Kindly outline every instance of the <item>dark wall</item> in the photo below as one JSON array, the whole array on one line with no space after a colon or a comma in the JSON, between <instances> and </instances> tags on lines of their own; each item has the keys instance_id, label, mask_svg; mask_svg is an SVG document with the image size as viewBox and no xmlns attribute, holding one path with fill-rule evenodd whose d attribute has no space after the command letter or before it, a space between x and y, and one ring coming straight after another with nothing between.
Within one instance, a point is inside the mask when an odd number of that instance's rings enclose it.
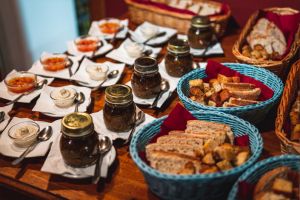
<instances>
[{"instance_id":1,"label":"dark wall","mask_svg":"<svg viewBox=\"0 0 300 200\"><path fill-rule=\"evenodd\" d=\"M106 2L105 6L106 10L106 17L119 17L125 14L127 10L127 6L124 0L105 0Z\"/></svg>"}]
</instances>

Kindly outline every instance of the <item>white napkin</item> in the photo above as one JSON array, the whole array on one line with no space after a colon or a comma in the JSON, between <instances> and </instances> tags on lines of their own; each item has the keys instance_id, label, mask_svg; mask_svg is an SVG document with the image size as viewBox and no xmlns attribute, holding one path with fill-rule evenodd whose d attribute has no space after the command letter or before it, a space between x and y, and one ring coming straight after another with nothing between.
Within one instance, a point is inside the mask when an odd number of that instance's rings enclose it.
<instances>
[{"instance_id":1,"label":"white napkin","mask_svg":"<svg viewBox=\"0 0 300 200\"><path fill-rule=\"evenodd\" d=\"M209 48L205 54L204 55L204 56L215 55L223 55L224 53L224 52L220 43L221 42L218 42L213 45L214 46L209 47ZM201 56L205 50L206 49L194 49L192 47L190 51L192 55L197 56ZM187 36L185 35L180 35L180 33L177 37L180 39L187 39Z\"/></svg>"},{"instance_id":2,"label":"white napkin","mask_svg":"<svg viewBox=\"0 0 300 200\"><path fill-rule=\"evenodd\" d=\"M161 44L166 42L173 36L177 33L177 30L175 29L164 27L152 24L148 22L144 22L144 23L140 25L140 26L135 29L135 31L129 31L132 36L132 39L140 43L142 43L148 39L148 38L144 36L145 35L141 32L141 28L145 26L154 26L158 27L160 33L161 32L165 32L167 33L163 36L153 39L146 43L149 45L156 45Z\"/></svg>"},{"instance_id":3,"label":"white napkin","mask_svg":"<svg viewBox=\"0 0 300 200\"><path fill-rule=\"evenodd\" d=\"M107 54L106 57L110 58L117 61L128 64L129 65L133 65L136 58L133 58L128 55L124 47L124 45L126 42L130 42L130 39L126 39L119 47L120 48L115 49ZM153 53L149 56L153 57L157 57L162 48L155 48L145 45L145 49L144 50L152 49Z\"/></svg>"},{"instance_id":4,"label":"white napkin","mask_svg":"<svg viewBox=\"0 0 300 200\"><path fill-rule=\"evenodd\" d=\"M102 33L99 27L99 24L105 21L109 21L105 19L104 19L97 21L93 21L89 30L88 34L94 36L101 36L105 38L106 39L110 39L112 38L114 34L110 34ZM116 37L117 38L125 38L128 31L128 19L124 19L126 20L118 20L123 27L124 25L124 29L117 34Z\"/></svg>"},{"instance_id":5,"label":"white napkin","mask_svg":"<svg viewBox=\"0 0 300 200\"><path fill-rule=\"evenodd\" d=\"M50 71L44 70L43 66L40 61L41 60L37 60L29 70L29 72L40 75L44 76L57 78L64 79L70 79L69 70L68 68L57 71ZM74 65L70 66L73 74L75 73L79 66L79 61L80 61L82 57L76 56L68 56L68 58L72 60L73 64ZM44 54L48 54L47 52L43 52L42 55Z\"/></svg>"},{"instance_id":6,"label":"white napkin","mask_svg":"<svg viewBox=\"0 0 300 200\"><path fill-rule=\"evenodd\" d=\"M104 123L103 114L103 110L100 111L95 113L90 114L92 115L95 128L96 131L102 135L107 136L112 140L118 139L118 138L126 140L129 136L130 131L126 132L119 133L113 132L107 129ZM138 126L137 125L135 132L132 134L134 134L145 125L154 120L155 118L147 114L145 114L145 121ZM136 112L141 111L137 107Z\"/></svg>"},{"instance_id":7,"label":"white napkin","mask_svg":"<svg viewBox=\"0 0 300 200\"><path fill-rule=\"evenodd\" d=\"M21 122L29 121L33 121L32 119L14 117L7 127L3 132L0 137L0 153L3 155L11 157L18 157L27 149L18 147L13 144L13 140L8 136L8 130L14 125ZM44 156L47 152L49 148L50 143L54 140L59 133L60 131L60 120L57 120L56 122L50 123L39 121L34 121L40 126L40 130L41 130L47 126L51 126L53 130L53 134L50 139L44 142L39 143L26 157L37 157Z\"/></svg>"},{"instance_id":8,"label":"white napkin","mask_svg":"<svg viewBox=\"0 0 300 200\"><path fill-rule=\"evenodd\" d=\"M85 178L93 176L94 174L95 165L90 166L85 168L74 168L65 164L62 157L59 146L60 136L58 136L54 142L50 151L41 169L41 171L42 171L54 174L58 174L66 177L70 177ZM112 147L110 151L104 156L101 168L101 177L106 177L107 175L108 169L111 164L112 164L116 157L116 151L114 147ZM98 136L101 137L101 135Z\"/></svg>"},{"instance_id":9,"label":"white napkin","mask_svg":"<svg viewBox=\"0 0 300 200\"><path fill-rule=\"evenodd\" d=\"M19 96L21 94L11 92L9 91L8 90L3 79L3 81L0 82L0 98L6 99L9 100L13 100ZM41 93L41 89L34 91L31 93L27 95L24 95L20 100L19 98L18 102L25 103L29 103ZM38 76L37 77L37 82L43 81L45 78L48 82L48 85L55 79L51 78L46 78ZM10 73L10 74L15 72L17 71L13 70Z\"/></svg>"},{"instance_id":10,"label":"white napkin","mask_svg":"<svg viewBox=\"0 0 300 200\"><path fill-rule=\"evenodd\" d=\"M86 71L86 66L89 64L91 64L96 63L86 58L84 58L78 71L72 78L75 80L83 80L88 83L88 85L81 83L83 82L78 82L78 84L89 87L95 87L101 83L103 81L97 81L90 79L89 75ZM105 87L116 84L119 80L124 70L125 66L124 64L119 64L108 62L104 62L104 64L107 64L109 68L108 71L108 73L114 70L119 70L119 75L118 73L117 77L108 80L101 86L104 87Z\"/></svg>"},{"instance_id":11,"label":"white napkin","mask_svg":"<svg viewBox=\"0 0 300 200\"><path fill-rule=\"evenodd\" d=\"M87 108L91 101L90 97L91 91L91 89L84 87L80 87L72 85L67 85L69 86L57 87L53 87L47 86L43 88L40 97L37 101L36 104L32 110L35 111L41 112L47 115L50 115L48 114L49 112L51 116L56 117L62 117L70 113L74 112L75 108L75 104L74 103L71 107L65 108L60 108L56 106L50 96L51 91L55 89L64 88L72 88L76 90L78 92L82 92L85 96L85 100L81 105L80 103L79 108L78 107L79 112L85 112Z\"/></svg>"},{"instance_id":12,"label":"white napkin","mask_svg":"<svg viewBox=\"0 0 300 200\"><path fill-rule=\"evenodd\" d=\"M82 52L78 51L78 50L74 42L75 41L68 41L67 44L67 50L69 54L76 56L81 56L81 59L84 56L91 58L93 54L93 52ZM114 48L113 47L110 43L109 45L106 40L100 38L101 42L102 42L102 46L95 52L94 56L99 56L104 54Z\"/></svg>"},{"instance_id":13,"label":"white napkin","mask_svg":"<svg viewBox=\"0 0 300 200\"><path fill-rule=\"evenodd\" d=\"M5 120L1 122L0 125L0 131L2 131L5 127L9 121L10 117L9 118L8 112L11 111L11 110L13 106L13 104L10 105L2 107L0 107L0 112L2 112L2 110L5 114L4 119Z\"/></svg>"}]
</instances>

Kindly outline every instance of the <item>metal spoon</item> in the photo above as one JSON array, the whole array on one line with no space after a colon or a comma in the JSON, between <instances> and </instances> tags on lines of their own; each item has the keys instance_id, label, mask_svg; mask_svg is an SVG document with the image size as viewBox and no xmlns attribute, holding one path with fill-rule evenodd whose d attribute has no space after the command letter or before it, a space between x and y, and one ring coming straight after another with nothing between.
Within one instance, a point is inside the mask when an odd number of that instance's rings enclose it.
<instances>
[{"instance_id":1,"label":"metal spoon","mask_svg":"<svg viewBox=\"0 0 300 200\"><path fill-rule=\"evenodd\" d=\"M0 123L4 121L5 116L5 112L3 111L1 111L0 114Z\"/></svg>"},{"instance_id":2,"label":"metal spoon","mask_svg":"<svg viewBox=\"0 0 300 200\"><path fill-rule=\"evenodd\" d=\"M117 34L123 30L124 30L125 26L122 26L117 29L117 30L114 34L111 40L110 39L110 43L113 43L116 39Z\"/></svg>"},{"instance_id":3,"label":"metal spoon","mask_svg":"<svg viewBox=\"0 0 300 200\"><path fill-rule=\"evenodd\" d=\"M143 122L144 122L145 118L145 113L143 111L139 111L136 115L135 118L135 122L133 127L127 139L124 143L125 144L126 144L130 143L132 136L137 126Z\"/></svg>"},{"instance_id":4,"label":"metal spoon","mask_svg":"<svg viewBox=\"0 0 300 200\"><path fill-rule=\"evenodd\" d=\"M153 52L153 50L152 49L148 49L143 52L142 53L143 56L150 56Z\"/></svg>"},{"instance_id":5,"label":"metal spoon","mask_svg":"<svg viewBox=\"0 0 300 200\"><path fill-rule=\"evenodd\" d=\"M99 145L98 143L99 150L98 155L94 172L94 175L92 181L94 184L98 183L98 182L101 177L101 168L103 160L103 158L107 152L109 152L112 146L112 143L109 137L105 136L99 140Z\"/></svg>"},{"instance_id":6,"label":"metal spoon","mask_svg":"<svg viewBox=\"0 0 300 200\"><path fill-rule=\"evenodd\" d=\"M94 91L100 88L107 80L117 77L118 73L119 75L119 70L115 70L111 71L101 83L97 86L93 88L92 87L92 91Z\"/></svg>"},{"instance_id":7,"label":"metal spoon","mask_svg":"<svg viewBox=\"0 0 300 200\"><path fill-rule=\"evenodd\" d=\"M149 38L141 44L145 44L149 42L150 40L158 38L163 36L167 34L166 33L165 31L161 32L160 32L153 36Z\"/></svg>"},{"instance_id":8,"label":"metal spoon","mask_svg":"<svg viewBox=\"0 0 300 200\"><path fill-rule=\"evenodd\" d=\"M43 130L39 132L35 141L21 154L19 158L15 159L12 163L12 165L18 165L37 145L38 143L46 141L52 136L53 131L51 126L48 126L43 129Z\"/></svg>"},{"instance_id":9,"label":"metal spoon","mask_svg":"<svg viewBox=\"0 0 300 200\"><path fill-rule=\"evenodd\" d=\"M6 103L6 105L10 105L16 102L21 98L26 95L28 95L35 91L40 89L48 82L47 79L43 79L45 80L38 82L40 83L37 83L36 87L31 90L27 92L25 92L18 96L18 97L11 101Z\"/></svg>"},{"instance_id":10,"label":"metal spoon","mask_svg":"<svg viewBox=\"0 0 300 200\"><path fill-rule=\"evenodd\" d=\"M82 104L85 100L85 95L81 92L78 94L77 95L75 100L76 100L75 108L75 112L78 112L78 108L80 104Z\"/></svg>"},{"instance_id":11,"label":"metal spoon","mask_svg":"<svg viewBox=\"0 0 300 200\"><path fill-rule=\"evenodd\" d=\"M159 100L163 94L164 93L169 90L170 86L168 81L166 80L162 80L160 86L161 91L158 93L155 99L150 107L150 108L154 108L156 107Z\"/></svg>"}]
</instances>

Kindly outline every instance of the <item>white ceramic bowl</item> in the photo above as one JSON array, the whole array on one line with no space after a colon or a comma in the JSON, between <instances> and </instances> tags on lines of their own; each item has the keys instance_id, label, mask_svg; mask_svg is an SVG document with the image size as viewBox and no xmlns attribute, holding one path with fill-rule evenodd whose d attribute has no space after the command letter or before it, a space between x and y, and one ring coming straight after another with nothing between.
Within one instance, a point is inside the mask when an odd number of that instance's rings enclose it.
<instances>
[{"instance_id":1,"label":"white ceramic bowl","mask_svg":"<svg viewBox=\"0 0 300 200\"><path fill-rule=\"evenodd\" d=\"M137 58L141 56L143 52L144 48L144 45L137 43L129 41L124 44L124 48L128 55L129 56L132 58Z\"/></svg>"},{"instance_id":2,"label":"white ceramic bowl","mask_svg":"<svg viewBox=\"0 0 300 200\"><path fill-rule=\"evenodd\" d=\"M54 103L57 107L66 108L72 106L76 98L77 94L76 90L71 88L56 88L58 89L54 89L50 94L50 96Z\"/></svg>"},{"instance_id":3,"label":"white ceramic bowl","mask_svg":"<svg viewBox=\"0 0 300 200\"><path fill-rule=\"evenodd\" d=\"M91 79L96 81L100 81L105 79L109 68L107 64L99 63L91 63L86 66L86 71Z\"/></svg>"}]
</instances>

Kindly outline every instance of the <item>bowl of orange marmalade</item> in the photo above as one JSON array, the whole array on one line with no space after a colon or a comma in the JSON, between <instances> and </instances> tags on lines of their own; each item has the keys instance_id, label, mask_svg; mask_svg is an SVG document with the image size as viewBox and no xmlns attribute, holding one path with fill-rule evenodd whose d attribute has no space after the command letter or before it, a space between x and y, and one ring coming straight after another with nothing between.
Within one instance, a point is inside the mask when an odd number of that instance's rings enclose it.
<instances>
[{"instance_id":1,"label":"bowl of orange marmalade","mask_svg":"<svg viewBox=\"0 0 300 200\"><path fill-rule=\"evenodd\" d=\"M115 20L113 19L111 20L100 22L98 26L99 26L101 32L105 34L113 34L117 32L120 27L121 27L120 22L119 20Z\"/></svg>"},{"instance_id":2,"label":"bowl of orange marmalade","mask_svg":"<svg viewBox=\"0 0 300 200\"><path fill-rule=\"evenodd\" d=\"M78 50L78 51L83 52L93 52L97 50L101 45L101 41L98 38L90 36L84 36L79 38L78 37L75 41L75 44Z\"/></svg>"},{"instance_id":3,"label":"bowl of orange marmalade","mask_svg":"<svg viewBox=\"0 0 300 200\"><path fill-rule=\"evenodd\" d=\"M37 79L36 75L28 72L22 71L18 72L16 72L8 75L5 79L4 81L9 91L13 92L14 93L23 93L32 90L36 87L37 83Z\"/></svg>"},{"instance_id":4,"label":"bowl of orange marmalade","mask_svg":"<svg viewBox=\"0 0 300 200\"><path fill-rule=\"evenodd\" d=\"M69 64L69 60L67 56L63 54L45 54L41 56L40 61L44 69L48 71L58 71L67 68L70 63Z\"/></svg>"}]
</instances>

